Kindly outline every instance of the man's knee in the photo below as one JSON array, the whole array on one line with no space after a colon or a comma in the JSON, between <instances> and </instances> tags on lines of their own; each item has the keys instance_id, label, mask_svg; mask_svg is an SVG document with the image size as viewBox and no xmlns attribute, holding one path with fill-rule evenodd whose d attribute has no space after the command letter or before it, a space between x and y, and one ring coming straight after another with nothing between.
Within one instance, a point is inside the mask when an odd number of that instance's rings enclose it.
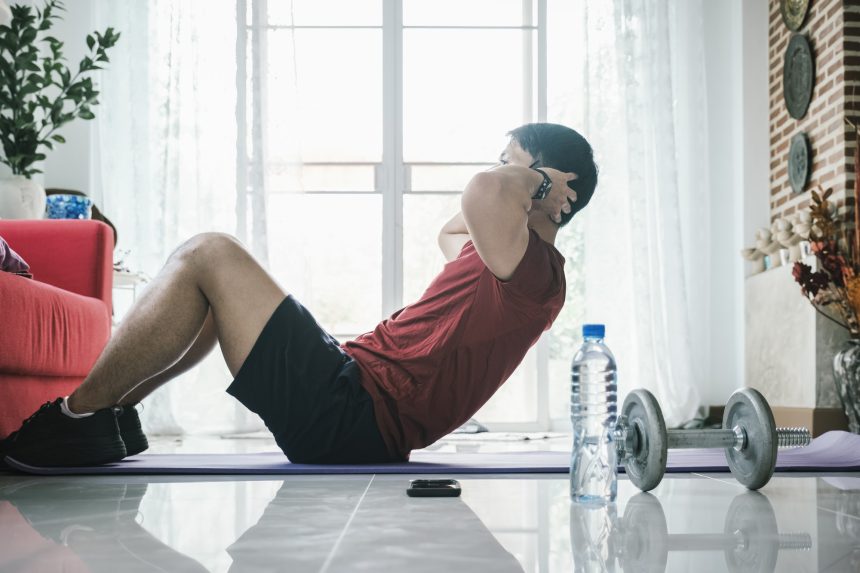
<instances>
[{"instance_id":1,"label":"man's knee","mask_svg":"<svg viewBox=\"0 0 860 573\"><path fill-rule=\"evenodd\" d=\"M223 261L236 254L245 251L243 244L231 234L217 232L204 232L194 236L181 245L171 256L187 261Z\"/></svg>"}]
</instances>

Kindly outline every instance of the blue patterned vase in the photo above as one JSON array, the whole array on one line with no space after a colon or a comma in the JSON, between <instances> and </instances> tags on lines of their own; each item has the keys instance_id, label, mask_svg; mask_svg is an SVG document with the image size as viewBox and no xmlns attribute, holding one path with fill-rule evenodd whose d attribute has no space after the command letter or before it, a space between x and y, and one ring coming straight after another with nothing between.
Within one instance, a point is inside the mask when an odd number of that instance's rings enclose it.
<instances>
[{"instance_id":1,"label":"blue patterned vase","mask_svg":"<svg viewBox=\"0 0 860 573\"><path fill-rule=\"evenodd\" d=\"M49 195L46 200L46 217L50 219L91 219L92 215L92 200L87 197L74 195L63 194Z\"/></svg>"}]
</instances>

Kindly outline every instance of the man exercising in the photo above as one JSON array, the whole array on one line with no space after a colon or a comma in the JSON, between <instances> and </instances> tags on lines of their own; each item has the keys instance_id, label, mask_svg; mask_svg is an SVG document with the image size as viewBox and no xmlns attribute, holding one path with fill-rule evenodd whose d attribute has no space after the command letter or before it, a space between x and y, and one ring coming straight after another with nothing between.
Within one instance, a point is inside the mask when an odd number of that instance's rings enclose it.
<instances>
[{"instance_id":1,"label":"man exercising","mask_svg":"<svg viewBox=\"0 0 860 573\"><path fill-rule=\"evenodd\" d=\"M16 462L35 466L68 466L110 463L141 452L148 446L134 405L162 384L195 366L218 343L233 378L227 391L261 417L288 458L295 463L364 463L407 460L411 450L425 447L461 425L494 394L560 312L565 299L564 256L553 246L558 230L589 202L598 180L590 144L574 130L556 124L528 124L514 129L496 167L473 176L462 194L461 211L443 226L437 240L448 262L417 302L402 308L369 332L341 345L325 331L296 299L284 291L234 237L219 233L197 234L178 248L125 317L82 384L69 396L45 404L6 439L0 452Z\"/></svg>"}]
</instances>

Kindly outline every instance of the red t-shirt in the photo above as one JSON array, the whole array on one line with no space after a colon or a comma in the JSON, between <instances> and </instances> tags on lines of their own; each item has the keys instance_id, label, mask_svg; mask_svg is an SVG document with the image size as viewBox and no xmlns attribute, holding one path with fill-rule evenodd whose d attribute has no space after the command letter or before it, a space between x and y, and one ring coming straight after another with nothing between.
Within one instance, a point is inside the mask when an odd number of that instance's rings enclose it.
<instances>
[{"instance_id":1,"label":"red t-shirt","mask_svg":"<svg viewBox=\"0 0 860 573\"><path fill-rule=\"evenodd\" d=\"M463 424L493 395L521 362L528 350L551 325L563 306L565 296L564 257L530 228L527 249L512 278L501 282L484 264L471 241L467 242L456 259L448 262L418 301L397 311L372 331L342 345L343 349L355 359L362 373L362 385L373 398L378 426L390 452L401 459L407 459L411 450L427 446Z\"/></svg>"}]
</instances>

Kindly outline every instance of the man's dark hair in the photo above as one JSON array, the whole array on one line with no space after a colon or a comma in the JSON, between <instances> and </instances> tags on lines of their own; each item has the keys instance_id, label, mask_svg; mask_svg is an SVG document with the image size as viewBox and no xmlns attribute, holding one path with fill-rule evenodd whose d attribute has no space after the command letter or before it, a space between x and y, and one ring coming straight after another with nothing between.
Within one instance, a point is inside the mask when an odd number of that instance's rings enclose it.
<instances>
[{"instance_id":1,"label":"man's dark hair","mask_svg":"<svg viewBox=\"0 0 860 573\"><path fill-rule=\"evenodd\" d=\"M566 225L576 213L586 206L592 197L597 184L598 169L594 161L592 148L586 139L576 131L563 125L548 123L530 123L517 128L506 134L513 139L538 162L538 166L550 167L565 172L575 172L578 178L570 182L577 194L577 201L571 204L571 213L562 212L560 226Z\"/></svg>"}]
</instances>

